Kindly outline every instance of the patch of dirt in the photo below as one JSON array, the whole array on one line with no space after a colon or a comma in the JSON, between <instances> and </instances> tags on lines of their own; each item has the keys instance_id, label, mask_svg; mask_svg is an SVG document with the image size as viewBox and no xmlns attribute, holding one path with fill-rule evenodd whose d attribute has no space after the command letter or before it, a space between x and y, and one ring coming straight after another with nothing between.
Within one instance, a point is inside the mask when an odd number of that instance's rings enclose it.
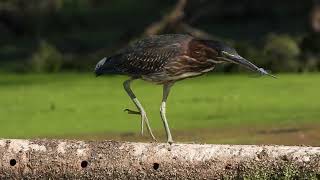
<instances>
[{"instance_id":1,"label":"patch of dirt","mask_svg":"<svg viewBox=\"0 0 320 180\"><path fill-rule=\"evenodd\" d=\"M287 145L297 145L320 146L320 123L316 124L292 125L267 126L265 125L256 126L233 126L222 128L214 128L179 130L172 130L174 141L188 143L202 143L225 144L264 144ZM120 141L131 141L135 142L139 141L144 142L153 142L146 131L143 137L140 134L138 129L137 132L113 133L90 134L72 135L64 137L63 138L91 140L98 140L109 139ZM166 138L164 132L157 130L159 131L155 131L155 135L159 142L165 142ZM62 137L54 137L58 139Z\"/></svg>"}]
</instances>

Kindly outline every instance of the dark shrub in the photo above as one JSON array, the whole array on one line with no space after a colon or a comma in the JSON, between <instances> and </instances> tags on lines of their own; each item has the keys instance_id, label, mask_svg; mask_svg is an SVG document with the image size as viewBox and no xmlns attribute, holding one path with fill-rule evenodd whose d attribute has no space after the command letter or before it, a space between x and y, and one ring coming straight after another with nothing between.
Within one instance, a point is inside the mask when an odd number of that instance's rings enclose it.
<instances>
[{"instance_id":1,"label":"dark shrub","mask_svg":"<svg viewBox=\"0 0 320 180\"><path fill-rule=\"evenodd\" d=\"M299 67L300 63L299 62L298 57L300 54L300 50L298 45L296 41L291 37L287 35L279 35L271 34L267 36L266 41L264 48L264 53L266 60L267 65L274 71L279 72L279 71L286 72L295 72L299 71Z\"/></svg>"},{"instance_id":2,"label":"dark shrub","mask_svg":"<svg viewBox=\"0 0 320 180\"><path fill-rule=\"evenodd\" d=\"M62 55L55 47L48 43L44 41L42 41L38 49L32 56L30 60L31 71L38 72L57 72L61 70L61 68L63 61L63 57Z\"/></svg>"}]
</instances>

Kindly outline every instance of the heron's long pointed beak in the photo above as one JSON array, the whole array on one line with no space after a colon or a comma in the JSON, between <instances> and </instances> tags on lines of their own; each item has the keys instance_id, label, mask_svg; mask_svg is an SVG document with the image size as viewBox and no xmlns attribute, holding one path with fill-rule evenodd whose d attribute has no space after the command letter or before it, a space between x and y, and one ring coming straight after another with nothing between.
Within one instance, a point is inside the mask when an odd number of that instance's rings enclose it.
<instances>
[{"instance_id":1,"label":"heron's long pointed beak","mask_svg":"<svg viewBox=\"0 0 320 180\"><path fill-rule=\"evenodd\" d=\"M234 55L224 52L223 53L224 57L222 58L226 61L233 63L238 64L244 67L253 71L257 71L258 72L262 75L266 75L270 76L274 78L276 78L277 77L273 75L268 73L267 71L262 68L260 68L255 65L249 61L242 57L238 55Z\"/></svg>"}]
</instances>

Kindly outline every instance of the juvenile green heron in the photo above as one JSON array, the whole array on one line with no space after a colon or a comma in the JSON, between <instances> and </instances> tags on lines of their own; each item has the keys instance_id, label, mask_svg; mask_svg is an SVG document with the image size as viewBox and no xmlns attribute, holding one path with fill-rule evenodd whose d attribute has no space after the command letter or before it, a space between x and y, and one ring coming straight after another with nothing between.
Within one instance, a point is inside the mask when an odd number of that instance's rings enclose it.
<instances>
[{"instance_id":1,"label":"juvenile green heron","mask_svg":"<svg viewBox=\"0 0 320 180\"><path fill-rule=\"evenodd\" d=\"M167 142L171 143L173 142L166 116L166 101L168 97L170 89L175 82L183 79L198 76L213 70L217 64L227 62L238 64L243 66L251 70L256 71L263 75L270 75L263 69L256 66L239 55L236 50L218 41L200 39L187 35L173 34L153 36L137 41L110 57L106 57L99 61L94 69L97 76L104 74L120 74L130 76L130 79L126 80L123 84L125 90L136 106L138 111L126 109L129 114L141 114L141 132L143 135L143 127L145 123L152 138L155 140L155 138L150 127L149 122L144 109L131 89L129 84L136 79L141 79L163 85L163 96L160 111L161 118L163 122L167 137Z\"/></svg>"}]
</instances>

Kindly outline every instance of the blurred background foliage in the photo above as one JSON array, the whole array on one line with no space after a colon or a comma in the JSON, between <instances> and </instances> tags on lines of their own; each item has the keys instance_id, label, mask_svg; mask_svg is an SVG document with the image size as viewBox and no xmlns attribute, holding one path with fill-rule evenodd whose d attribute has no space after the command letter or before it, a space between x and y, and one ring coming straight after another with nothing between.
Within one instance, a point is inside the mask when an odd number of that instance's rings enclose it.
<instances>
[{"instance_id":1,"label":"blurred background foliage","mask_svg":"<svg viewBox=\"0 0 320 180\"><path fill-rule=\"evenodd\" d=\"M318 25L319 21L319 3L315 1L287 0L280 1L276 0L263 1L249 0L240 1L236 0L192 0L186 1L182 8L181 14L174 14L179 18L171 18L170 13L177 5L177 1L166 0L40 0L0 0L0 70L4 71L24 73L29 72L89 71L91 71L98 60L105 56L111 55L115 51L133 40L148 34L175 33L188 33L223 40L236 47L240 54L261 66L276 72L304 72L320 70L320 41ZM156 32L148 33L152 25L165 19L167 15L170 22L163 26ZM244 69L231 65L225 65L218 70L222 72L237 72Z\"/></svg>"}]
</instances>

